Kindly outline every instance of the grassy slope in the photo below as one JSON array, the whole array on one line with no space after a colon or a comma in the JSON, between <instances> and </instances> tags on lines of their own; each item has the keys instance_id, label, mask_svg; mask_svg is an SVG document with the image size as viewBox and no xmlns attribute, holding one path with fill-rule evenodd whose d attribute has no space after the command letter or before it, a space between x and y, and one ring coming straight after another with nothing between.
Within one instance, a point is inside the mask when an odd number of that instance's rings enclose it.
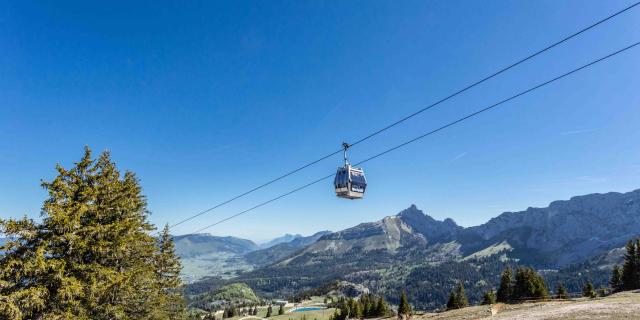
<instances>
[{"instance_id":1,"label":"grassy slope","mask_svg":"<svg viewBox=\"0 0 640 320\"><path fill-rule=\"evenodd\" d=\"M277 315L278 311L278 307L274 305L273 310L273 315L267 319L272 320L301 320L305 315L307 320L329 320L331 315L333 315L335 309L325 309L324 312L321 310L298 312L287 312L292 308L285 308L285 315ZM252 318L262 318L266 317L267 307L259 307L257 316L246 317L238 316L226 319L224 320L238 320L242 318L246 318L248 320ZM221 317L221 314L216 315Z\"/></svg>"},{"instance_id":2,"label":"grassy slope","mask_svg":"<svg viewBox=\"0 0 640 320\"><path fill-rule=\"evenodd\" d=\"M440 313L429 313L413 317L417 320L427 320L436 319L440 320L467 319L529 319L533 320L550 319L574 320L581 319L636 319L640 317L640 291L619 293L604 298L590 299L583 298L567 301L554 301L534 303L527 303L512 305L496 304L492 306L477 306Z\"/></svg>"}]
</instances>

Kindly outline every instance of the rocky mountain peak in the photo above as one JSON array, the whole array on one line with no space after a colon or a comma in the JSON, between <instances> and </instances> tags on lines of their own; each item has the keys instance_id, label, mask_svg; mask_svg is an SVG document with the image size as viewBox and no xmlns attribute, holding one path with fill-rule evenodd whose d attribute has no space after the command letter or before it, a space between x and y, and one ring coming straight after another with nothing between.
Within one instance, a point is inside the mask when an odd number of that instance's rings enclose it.
<instances>
[{"instance_id":1,"label":"rocky mountain peak","mask_svg":"<svg viewBox=\"0 0 640 320\"><path fill-rule=\"evenodd\" d=\"M409 208L403 210L397 215L403 222L422 235L431 242L437 242L449 240L463 228L457 225L452 219L448 218L443 221L440 221L433 218L417 208L413 203Z\"/></svg>"},{"instance_id":2,"label":"rocky mountain peak","mask_svg":"<svg viewBox=\"0 0 640 320\"><path fill-rule=\"evenodd\" d=\"M396 215L400 217L414 218L423 219L427 219L435 221L433 218L425 214L423 211L419 210L415 204L411 204L411 206L403 210Z\"/></svg>"},{"instance_id":3,"label":"rocky mountain peak","mask_svg":"<svg viewBox=\"0 0 640 320\"><path fill-rule=\"evenodd\" d=\"M456 222L451 218L447 218L442 222L445 223L447 225L451 226L456 227L458 226Z\"/></svg>"}]
</instances>

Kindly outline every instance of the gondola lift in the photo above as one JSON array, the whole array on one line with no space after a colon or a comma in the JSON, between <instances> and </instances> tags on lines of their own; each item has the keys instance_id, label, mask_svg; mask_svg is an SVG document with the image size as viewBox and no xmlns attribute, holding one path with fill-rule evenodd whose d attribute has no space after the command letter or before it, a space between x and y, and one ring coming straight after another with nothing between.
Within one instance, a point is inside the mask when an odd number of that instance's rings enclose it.
<instances>
[{"instance_id":1,"label":"gondola lift","mask_svg":"<svg viewBox=\"0 0 640 320\"><path fill-rule=\"evenodd\" d=\"M334 181L335 192L337 197L353 200L356 199L362 199L364 195L367 184L363 169L354 167L352 167L348 161L347 154L347 149L351 146L348 144L343 142L344 162L344 166L337 169L336 175Z\"/></svg>"}]
</instances>

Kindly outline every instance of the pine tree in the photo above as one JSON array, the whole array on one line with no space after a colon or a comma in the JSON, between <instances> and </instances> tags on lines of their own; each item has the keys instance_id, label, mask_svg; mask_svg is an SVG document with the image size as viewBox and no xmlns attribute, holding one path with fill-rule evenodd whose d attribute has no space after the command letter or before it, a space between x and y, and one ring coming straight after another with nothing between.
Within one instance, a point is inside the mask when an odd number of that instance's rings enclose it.
<instances>
[{"instance_id":1,"label":"pine tree","mask_svg":"<svg viewBox=\"0 0 640 320\"><path fill-rule=\"evenodd\" d=\"M386 302L382 296L378 299L378 301L376 307L375 317L382 317L386 316L389 312L389 310Z\"/></svg>"},{"instance_id":2,"label":"pine tree","mask_svg":"<svg viewBox=\"0 0 640 320\"><path fill-rule=\"evenodd\" d=\"M0 258L0 293L3 305L0 309L0 318L47 319L77 318L110 319L147 318L151 319L168 318L167 310L182 319L184 315L184 307L173 297L175 286L165 287L166 282L157 273L156 259L160 250L151 234L154 228L148 221L147 204L137 179L131 171L121 174L106 152L94 160L86 147L84 157L69 170L57 165L58 174L53 181L41 183L49 195L42 208L42 222L38 223L28 219L12 220L0 220L0 232L12 239L0 248L4 253ZM165 308L159 306L158 301L166 301L172 305Z\"/></svg>"},{"instance_id":3,"label":"pine tree","mask_svg":"<svg viewBox=\"0 0 640 320\"><path fill-rule=\"evenodd\" d=\"M556 298L559 299L569 299L567 291L565 287L562 283L559 283L557 288L556 291Z\"/></svg>"},{"instance_id":4,"label":"pine tree","mask_svg":"<svg viewBox=\"0 0 640 320\"><path fill-rule=\"evenodd\" d=\"M458 309L463 308L468 306L468 300L464 288L463 284L459 282L454 289L450 294L447 304L447 309L449 310L454 309Z\"/></svg>"},{"instance_id":5,"label":"pine tree","mask_svg":"<svg viewBox=\"0 0 640 320\"><path fill-rule=\"evenodd\" d=\"M368 318L372 316L375 310L371 303L371 300L370 295L366 294L362 294L360 300L361 305L362 303L362 313L364 318Z\"/></svg>"},{"instance_id":6,"label":"pine tree","mask_svg":"<svg viewBox=\"0 0 640 320\"><path fill-rule=\"evenodd\" d=\"M639 256L638 252L640 248L631 240L629 240L626 246L626 252L624 258L624 262L622 272L622 290L632 290L636 289L640 287L639 280Z\"/></svg>"},{"instance_id":7,"label":"pine tree","mask_svg":"<svg viewBox=\"0 0 640 320\"><path fill-rule=\"evenodd\" d=\"M172 236L170 235L168 225L165 225L158 240L158 253L155 257L155 269L156 273L158 290L164 292L158 298L156 302L156 307L154 312L162 311L161 317L168 317L171 319L179 319L184 317L186 306L182 295L179 290L182 285L180 274L182 267L179 259L176 254Z\"/></svg>"},{"instance_id":8,"label":"pine tree","mask_svg":"<svg viewBox=\"0 0 640 320\"><path fill-rule=\"evenodd\" d=\"M363 309L362 304L358 303L357 301L353 301L352 308L352 317L358 319L362 319L363 317Z\"/></svg>"},{"instance_id":9,"label":"pine tree","mask_svg":"<svg viewBox=\"0 0 640 320\"><path fill-rule=\"evenodd\" d=\"M635 258L635 266L636 270L635 277L636 282L635 285L635 289L640 289L640 238L637 238L635 244L636 251Z\"/></svg>"},{"instance_id":10,"label":"pine tree","mask_svg":"<svg viewBox=\"0 0 640 320\"><path fill-rule=\"evenodd\" d=\"M481 303L483 305L490 305L495 303L496 301L496 296L492 289L488 291L483 294L483 299Z\"/></svg>"},{"instance_id":11,"label":"pine tree","mask_svg":"<svg viewBox=\"0 0 640 320\"><path fill-rule=\"evenodd\" d=\"M412 311L411 307L408 302L407 297L405 292L403 291L400 298L400 303L398 307L398 316L401 317L408 317L411 315Z\"/></svg>"},{"instance_id":12,"label":"pine tree","mask_svg":"<svg viewBox=\"0 0 640 320\"><path fill-rule=\"evenodd\" d=\"M618 292L622 290L623 288L622 271L618 265L615 265L613 268L611 277L609 283L613 291L614 292Z\"/></svg>"},{"instance_id":13,"label":"pine tree","mask_svg":"<svg viewBox=\"0 0 640 320\"><path fill-rule=\"evenodd\" d=\"M497 301L505 303L509 302L513 293L513 280L511 268L507 267L502 274L500 283L496 299Z\"/></svg>"},{"instance_id":14,"label":"pine tree","mask_svg":"<svg viewBox=\"0 0 640 320\"><path fill-rule=\"evenodd\" d=\"M273 306L269 305L267 311L266 318L268 318L272 316L272 307Z\"/></svg>"},{"instance_id":15,"label":"pine tree","mask_svg":"<svg viewBox=\"0 0 640 320\"><path fill-rule=\"evenodd\" d=\"M360 303L362 306L361 311L362 309L362 312L363 318L367 318L370 317L371 311L369 307L370 307L370 304L367 303L367 301L363 301L362 298L364 297L361 297Z\"/></svg>"},{"instance_id":16,"label":"pine tree","mask_svg":"<svg viewBox=\"0 0 640 320\"><path fill-rule=\"evenodd\" d=\"M543 278L536 273L533 269L524 267L522 268L518 268L516 272L515 283L512 295L511 300L546 299L548 300L549 294L545 284Z\"/></svg>"},{"instance_id":17,"label":"pine tree","mask_svg":"<svg viewBox=\"0 0 640 320\"><path fill-rule=\"evenodd\" d=\"M455 295L454 291L451 291L446 305L447 306L447 310L453 310L458 308L458 303L456 293Z\"/></svg>"},{"instance_id":18,"label":"pine tree","mask_svg":"<svg viewBox=\"0 0 640 320\"><path fill-rule=\"evenodd\" d=\"M458 307L461 308L467 307L469 305L467 296L466 295L462 282L459 282L456 289L456 299L458 303Z\"/></svg>"},{"instance_id":19,"label":"pine tree","mask_svg":"<svg viewBox=\"0 0 640 320\"><path fill-rule=\"evenodd\" d=\"M357 318L357 305L356 301L352 298L348 298L346 304L348 307L348 318Z\"/></svg>"},{"instance_id":20,"label":"pine tree","mask_svg":"<svg viewBox=\"0 0 640 320\"><path fill-rule=\"evenodd\" d=\"M344 320L350 317L351 315L350 301L348 301L343 297L342 297L338 300L334 314L331 318L334 320Z\"/></svg>"},{"instance_id":21,"label":"pine tree","mask_svg":"<svg viewBox=\"0 0 640 320\"><path fill-rule=\"evenodd\" d=\"M338 308L337 307L334 311L333 315L330 316L330 320L339 320L341 319L341 315Z\"/></svg>"},{"instance_id":22,"label":"pine tree","mask_svg":"<svg viewBox=\"0 0 640 320\"><path fill-rule=\"evenodd\" d=\"M596 293L592 283L589 281L588 281L583 288L582 293L583 297L593 298L597 297L597 293Z\"/></svg>"}]
</instances>

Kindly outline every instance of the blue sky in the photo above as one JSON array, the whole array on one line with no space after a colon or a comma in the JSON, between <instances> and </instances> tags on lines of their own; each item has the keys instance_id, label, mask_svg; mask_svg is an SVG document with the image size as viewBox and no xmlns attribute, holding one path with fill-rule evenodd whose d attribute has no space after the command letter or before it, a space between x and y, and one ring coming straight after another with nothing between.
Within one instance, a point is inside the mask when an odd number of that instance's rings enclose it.
<instances>
[{"instance_id":1,"label":"blue sky","mask_svg":"<svg viewBox=\"0 0 640 320\"><path fill-rule=\"evenodd\" d=\"M150 3L112 0L105 8L88 2L50 2L6 1L0 8L0 218L28 215L37 218L46 193L39 187L39 179L52 179L56 162L68 167L81 156L85 144L95 151L110 150L119 167L136 172L148 197L152 223L163 225L203 210L289 170L339 148L342 141L353 141L632 3L628 1L206 1ZM640 187L640 89L640 49L635 49L464 123L365 164L369 185L365 201L336 200L329 180L208 230L214 234L239 236L261 241L287 232L308 234L320 230L337 230L393 214L413 203L437 219L450 217L463 226L479 225L499 213L546 205L551 201L594 192L629 191ZM353 163L640 39L640 8L636 8L548 53L350 150ZM178 234L187 233L334 171L341 161L337 156L173 230Z\"/></svg>"}]
</instances>

